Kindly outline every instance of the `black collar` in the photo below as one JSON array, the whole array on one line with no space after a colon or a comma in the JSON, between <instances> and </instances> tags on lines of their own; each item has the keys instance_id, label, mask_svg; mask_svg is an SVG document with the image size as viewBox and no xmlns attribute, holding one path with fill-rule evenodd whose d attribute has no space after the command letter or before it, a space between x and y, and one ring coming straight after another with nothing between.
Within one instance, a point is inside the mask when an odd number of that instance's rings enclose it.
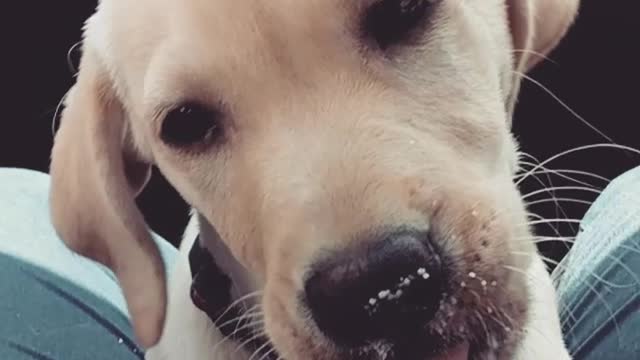
<instances>
[{"instance_id":1,"label":"black collar","mask_svg":"<svg viewBox=\"0 0 640 360\"><path fill-rule=\"evenodd\" d=\"M241 302L234 302L232 295L232 279L216 263L214 258L206 248L202 246L199 235L188 255L192 278L190 294L192 301L197 308L206 313L211 320L224 336L235 340L247 348L255 350L259 349L265 360L274 358L271 354L267 355L265 351L269 351L270 347L265 345L268 341L262 336L257 336L254 327L249 324L255 320L255 316L249 314L245 304Z\"/></svg>"}]
</instances>

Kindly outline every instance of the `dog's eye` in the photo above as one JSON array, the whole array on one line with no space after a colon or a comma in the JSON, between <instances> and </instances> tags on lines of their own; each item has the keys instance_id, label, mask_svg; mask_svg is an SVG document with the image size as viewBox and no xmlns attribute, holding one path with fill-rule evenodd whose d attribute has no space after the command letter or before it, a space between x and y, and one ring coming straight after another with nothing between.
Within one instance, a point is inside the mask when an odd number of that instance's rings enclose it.
<instances>
[{"instance_id":1,"label":"dog's eye","mask_svg":"<svg viewBox=\"0 0 640 360\"><path fill-rule=\"evenodd\" d=\"M423 23L431 9L440 0L379 0L370 7L365 14L363 28L365 37L374 41L380 49L385 49L396 44L401 44L409 40L416 29Z\"/></svg>"},{"instance_id":2,"label":"dog's eye","mask_svg":"<svg viewBox=\"0 0 640 360\"><path fill-rule=\"evenodd\" d=\"M198 144L209 143L218 139L222 134L222 114L218 111L197 103L186 103L175 108L169 112L163 120L161 132L161 139L167 144L178 147L185 147Z\"/></svg>"}]
</instances>

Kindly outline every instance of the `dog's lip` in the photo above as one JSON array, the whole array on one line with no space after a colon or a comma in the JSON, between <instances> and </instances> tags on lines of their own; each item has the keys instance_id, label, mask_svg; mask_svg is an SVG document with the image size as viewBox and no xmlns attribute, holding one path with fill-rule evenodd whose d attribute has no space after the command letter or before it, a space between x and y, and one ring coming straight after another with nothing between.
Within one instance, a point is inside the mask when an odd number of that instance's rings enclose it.
<instances>
[{"instance_id":1,"label":"dog's lip","mask_svg":"<svg viewBox=\"0 0 640 360\"><path fill-rule=\"evenodd\" d=\"M437 356L430 360L469 360L469 353L470 345L467 343L463 343L444 353Z\"/></svg>"}]
</instances>

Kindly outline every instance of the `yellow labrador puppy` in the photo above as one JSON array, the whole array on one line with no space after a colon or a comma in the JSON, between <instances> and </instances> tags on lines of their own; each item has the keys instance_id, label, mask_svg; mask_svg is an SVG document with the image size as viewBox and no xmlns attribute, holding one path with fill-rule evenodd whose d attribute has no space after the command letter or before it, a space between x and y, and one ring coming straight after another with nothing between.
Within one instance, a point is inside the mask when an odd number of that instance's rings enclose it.
<instances>
[{"instance_id":1,"label":"yellow labrador puppy","mask_svg":"<svg viewBox=\"0 0 640 360\"><path fill-rule=\"evenodd\" d=\"M533 243L522 198L512 180L517 167L517 147L509 127L521 76L558 43L576 14L579 0L103 0L86 26L80 73L70 94L52 154L52 216L57 231L71 248L111 267L120 281L139 341L150 349L148 359L424 360L439 359L568 359L561 335L553 287ZM134 200L147 181L151 165L158 167L196 212L181 260L167 285L162 261ZM215 301L221 273L228 278L219 294L225 310L217 313L226 324L205 311ZM190 254L197 247L209 277L197 278Z\"/></svg>"}]
</instances>

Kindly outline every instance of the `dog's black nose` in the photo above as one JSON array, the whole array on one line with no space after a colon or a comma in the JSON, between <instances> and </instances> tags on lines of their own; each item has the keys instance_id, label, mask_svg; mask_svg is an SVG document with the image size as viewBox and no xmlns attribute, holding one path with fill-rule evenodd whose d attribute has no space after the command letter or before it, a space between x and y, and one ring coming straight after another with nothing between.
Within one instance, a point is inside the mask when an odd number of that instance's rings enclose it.
<instances>
[{"instance_id":1,"label":"dog's black nose","mask_svg":"<svg viewBox=\"0 0 640 360\"><path fill-rule=\"evenodd\" d=\"M444 291L445 281L442 260L432 244L428 232L400 231L385 234L372 240L359 242L359 247L345 250L322 259L313 266L305 283L305 300L313 319L319 328L325 335L339 346L354 347L381 340L400 341L414 335L432 319L437 310Z\"/></svg>"}]
</instances>

